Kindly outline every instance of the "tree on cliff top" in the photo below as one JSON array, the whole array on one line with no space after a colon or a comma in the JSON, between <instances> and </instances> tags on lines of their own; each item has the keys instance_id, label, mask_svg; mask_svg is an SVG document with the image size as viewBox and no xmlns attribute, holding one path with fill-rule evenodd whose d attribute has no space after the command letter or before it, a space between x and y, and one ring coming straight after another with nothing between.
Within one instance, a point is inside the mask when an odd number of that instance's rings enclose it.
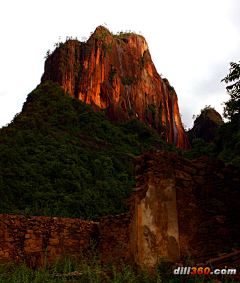
<instances>
[{"instance_id":1,"label":"tree on cliff top","mask_svg":"<svg viewBox=\"0 0 240 283\"><path fill-rule=\"evenodd\" d=\"M225 104L224 111L224 117L232 120L233 116L240 113L240 68L240 64L235 63L231 62L230 65L231 66L229 75L228 75L223 79L220 82L225 81L226 83L235 82L230 85L226 87L227 91L227 92L230 96L230 98L227 102L223 103Z\"/></svg>"}]
</instances>

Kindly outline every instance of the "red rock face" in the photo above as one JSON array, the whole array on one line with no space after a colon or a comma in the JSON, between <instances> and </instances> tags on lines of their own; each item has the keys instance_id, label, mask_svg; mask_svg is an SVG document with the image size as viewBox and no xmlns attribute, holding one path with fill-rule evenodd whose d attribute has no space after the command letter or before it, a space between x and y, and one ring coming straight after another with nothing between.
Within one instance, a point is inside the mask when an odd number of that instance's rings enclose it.
<instances>
[{"instance_id":1,"label":"red rock face","mask_svg":"<svg viewBox=\"0 0 240 283\"><path fill-rule=\"evenodd\" d=\"M45 63L45 71L41 80L42 83L47 80L58 81L68 94L85 102L93 104L94 110L106 109L106 115L113 121L125 121L134 117L141 121L160 133L167 141L171 141L177 146L183 149L189 149L190 145L182 124L179 112L177 95L166 79L162 79L157 72L150 55L148 46L143 36L132 34L121 34L117 36L112 35L108 30L103 27L99 26L86 43L75 40L69 40L65 43L60 45L48 58Z\"/></svg>"}]
</instances>

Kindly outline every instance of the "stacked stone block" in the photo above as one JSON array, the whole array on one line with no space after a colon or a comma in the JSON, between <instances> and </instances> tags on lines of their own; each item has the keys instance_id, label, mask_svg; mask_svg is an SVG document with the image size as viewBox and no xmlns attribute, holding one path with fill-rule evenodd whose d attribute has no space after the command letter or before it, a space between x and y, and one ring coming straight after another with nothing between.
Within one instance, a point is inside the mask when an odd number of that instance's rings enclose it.
<instances>
[{"instance_id":1,"label":"stacked stone block","mask_svg":"<svg viewBox=\"0 0 240 283\"><path fill-rule=\"evenodd\" d=\"M99 252L104 263L106 263L111 260L111 255L115 259L125 259L126 254L127 250L127 246L129 242L130 232L129 226L131 219L131 215L128 213L124 213L116 216L108 216L104 217L100 220L99 227L99 234L100 232L99 241L99 247L98 245Z\"/></svg>"},{"instance_id":2,"label":"stacked stone block","mask_svg":"<svg viewBox=\"0 0 240 283\"><path fill-rule=\"evenodd\" d=\"M53 218L48 217L16 216L4 214L0 214L0 254L2 263L10 258L15 262L21 262L24 260L28 265L33 267L42 265L46 256L48 260L56 259L56 257L64 253L80 254L80 250L84 251L90 246L90 238L94 239L98 239L98 224L91 221L87 221L76 219L69 219L53 217Z\"/></svg>"}]
</instances>

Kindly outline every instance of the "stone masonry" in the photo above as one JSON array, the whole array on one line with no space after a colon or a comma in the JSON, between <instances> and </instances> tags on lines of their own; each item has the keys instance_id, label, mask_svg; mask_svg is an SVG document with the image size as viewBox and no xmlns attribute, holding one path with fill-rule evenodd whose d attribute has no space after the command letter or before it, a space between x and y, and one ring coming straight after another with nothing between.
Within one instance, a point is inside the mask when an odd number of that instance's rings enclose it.
<instances>
[{"instance_id":1,"label":"stone masonry","mask_svg":"<svg viewBox=\"0 0 240 283\"><path fill-rule=\"evenodd\" d=\"M15 262L22 262L24 259L27 265L33 267L43 265L45 255L46 253L49 260L54 259L59 255L64 252L74 253L79 254L81 248L83 252L90 246L90 238L97 239L99 234L97 223L76 219L68 219L53 217L54 218L45 217L17 216L2 214L0 214L0 251L1 261L4 262L10 258Z\"/></svg>"},{"instance_id":2,"label":"stone masonry","mask_svg":"<svg viewBox=\"0 0 240 283\"><path fill-rule=\"evenodd\" d=\"M164 250L167 257L175 262L190 252L196 263L201 262L217 254L220 248L228 246L233 247L240 244L240 184L239 180L240 174L236 167L230 164L225 165L219 160L214 160L207 157L201 157L192 161L178 156L177 153L170 153L166 151L158 151L156 154L151 150L146 152L141 156L135 158L137 186L126 203L131 206L131 212L133 216L130 227L131 234L129 244L129 249L126 258L129 263L135 262L138 257L151 268L156 261L157 255L161 255Z\"/></svg>"},{"instance_id":3,"label":"stone masonry","mask_svg":"<svg viewBox=\"0 0 240 283\"><path fill-rule=\"evenodd\" d=\"M116 216L108 216L104 217L100 220L99 227L99 241L98 246L99 252L104 263L106 263L111 259L111 255L116 259L125 259L126 254L130 236L130 224L132 216L128 213L124 213Z\"/></svg>"}]
</instances>

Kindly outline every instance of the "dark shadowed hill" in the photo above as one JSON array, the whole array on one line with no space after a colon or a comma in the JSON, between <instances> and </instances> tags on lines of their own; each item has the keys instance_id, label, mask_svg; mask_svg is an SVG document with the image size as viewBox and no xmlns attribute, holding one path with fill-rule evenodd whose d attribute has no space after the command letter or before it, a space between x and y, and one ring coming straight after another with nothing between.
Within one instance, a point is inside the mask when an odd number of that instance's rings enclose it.
<instances>
[{"instance_id":1,"label":"dark shadowed hill","mask_svg":"<svg viewBox=\"0 0 240 283\"><path fill-rule=\"evenodd\" d=\"M214 109L208 106L201 110L201 111L200 115L198 115L194 122L194 125L192 129L187 132L188 137L191 144L192 146L193 144L192 143L193 139L199 138L203 139L206 143L212 143L214 139L216 136L217 130L223 123L223 121L221 115Z\"/></svg>"}]
</instances>

